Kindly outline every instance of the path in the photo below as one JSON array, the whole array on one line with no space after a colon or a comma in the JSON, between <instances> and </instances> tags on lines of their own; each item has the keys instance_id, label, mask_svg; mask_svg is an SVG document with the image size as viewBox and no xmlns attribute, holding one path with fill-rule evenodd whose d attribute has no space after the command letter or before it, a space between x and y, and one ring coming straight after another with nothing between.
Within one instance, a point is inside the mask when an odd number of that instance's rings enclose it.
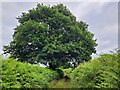
<instances>
[{"instance_id":1,"label":"path","mask_svg":"<svg viewBox=\"0 0 120 90\"><path fill-rule=\"evenodd\" d=\"M65 90L65 88L70 88L69 90L71 90L71 88L70 84L70 80L61 79L59 80L55 80L51 81L51 82L50 84L52 88L64 88L64 89Z\"/></svg>"}]
</instances>

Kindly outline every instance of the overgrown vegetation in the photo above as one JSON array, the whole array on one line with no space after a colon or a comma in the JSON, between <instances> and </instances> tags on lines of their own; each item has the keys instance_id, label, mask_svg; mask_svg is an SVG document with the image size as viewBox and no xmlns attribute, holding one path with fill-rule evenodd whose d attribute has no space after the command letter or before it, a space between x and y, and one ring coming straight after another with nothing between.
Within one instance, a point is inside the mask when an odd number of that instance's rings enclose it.
<instances>
[{"instance_id":1,"label":"overgrown vegetation","mask_svg":"<svg viewBox=\"0 0 120 90\"><path fill-rule=\"evenodd\" d=\"M36 66L26 63L17 62L17 61L13 59L10 59L6 60L0 60L1 63L2 61L2 68L0 66L0 69L2 69L2 84L2 88L48 88L49 86L49 82L53 80L54 79L58 79L59 77L59 73L58 75L57 71L55 71L45 68L37 66Z\"/></svg>"},{"instance_id":2,"label":"overgrown vegetation","mask_svg":"<svg viewBox=\"0 0 120 90\"><path fill-rule=\"evenodd\" d=\"M97 58L89 62L85 62L81 64L76 68L74 69L70 68L66 69L57 69L54 71L50 69L32 65L27 63L23 63L15 60L13 59L4 60L0 60L1 63L2 61L2 67L0 67L1 70L2 68L2 88L118 88L118 87L120 84L118 65L119 56L118 51L117 53L107 54L103 54L101 55Z\"/></svg>"},{"instance_id":3,"label":"overgrown vegetation","mask_svg":"<svg viewBox=\"0 0 120 90\"><path fill-rule=\"evenodd\" d=\"M51 88L71 88L70 81L68 79L67 82L64 78L60 80L53 80L50 84Z\"/></svg>"},{"instance_id":4,"label":"overgrown vegetation","mask_svg":"<svg viewBox=\"0 0 120 90\"><path fill-rule=\"evenodd\" d=\"M0 82L2 82L1 86L3 89L6 88L118 88L120 85L119 73L118 68L120 65L118 65L118 60L120 57L118 54L118 52L110 54L103 54L99 57L91 61L91 57L92 53L96 53L96 51L95 47L97 46L96 42L97 41L93 39L94 35L94 34L89 31L88 30L88 26L85 22L81 21L77 21L75 16L67 9L67 7L62 4L60 4L52 6L45 6L42 4L37 4L36 8L30 9L26 14L25 12L21 15L17 17L19 24L14 30L13 39L8 46L4 46L4 54L10 54L10 58L6 60L2 59L0 59L0 63L2 63L1 67L0 65L0 70L2 70L2 79L0 79ZM40 63L45 65L49 67L50 68L45 68L37 66L30 64L37 64ZM62 67L65 69L60 69L60 67Z\"/></svg>"},{"instance_id":5,"label":"overgrown vegetation","mask_svg":"<svg viewBox=\"0 0 120 90\"><path fill-rule=\"evenodd\" d=\"M119 76L118 69L118 53L114 53L110 54L105 54L99 55L101 56L95 59L90 61L91 62L86 62L79 65L72 73L70 77L71 77L71 79L72 87L77 88L118 88L118 84L120 83L120 79L117 77Z\"/></svg>"}]
</instances>

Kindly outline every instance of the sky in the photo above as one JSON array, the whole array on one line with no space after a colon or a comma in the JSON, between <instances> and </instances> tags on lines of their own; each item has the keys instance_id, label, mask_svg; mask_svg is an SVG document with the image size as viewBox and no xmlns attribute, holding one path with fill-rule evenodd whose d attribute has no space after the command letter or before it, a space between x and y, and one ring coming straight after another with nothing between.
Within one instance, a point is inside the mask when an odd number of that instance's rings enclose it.
<instances>
[{"instance_id":1,"label":"sky","mask_svg":"<svg viewBox=\"0 0 120 90\"><path fill-rule=\"evenodd\" d=\"M97 53L98 54L92 54L92 56L93 58L102 53L108 53L110 49L111 50L114 50L112 49L118 48L118 3L116 2L41 2L45 5L56 5L60 3L62 3L71 11L74 16L76 16L77 20L77 21L81 21L85 22L89 25L88 30L92 33L94 33L94 39L97 39L97 42L95 42L99 45L96 47ZM0 25L2 25L2 28L0 32L0 38L1 36L0 43L0 54L3 52L2 49L4 45L8 45L12 40L12 36L14 32L14 27L15 29L16 25L20 25L19 24L16 18L22 14L22 12L27 12L28 10L36 7L37 3L42 3L40 2L4 2L0 3L0 12L1 10L2 14L0 14L0 19L1 17L2 21Z\"/></svg>"}]
</instances>

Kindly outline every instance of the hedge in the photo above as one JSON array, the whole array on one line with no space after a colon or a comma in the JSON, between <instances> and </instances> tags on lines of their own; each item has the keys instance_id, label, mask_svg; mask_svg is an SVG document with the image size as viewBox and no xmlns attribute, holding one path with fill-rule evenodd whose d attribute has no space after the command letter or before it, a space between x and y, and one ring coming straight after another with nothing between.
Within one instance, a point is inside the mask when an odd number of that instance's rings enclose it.
<instances>
[{"instance_id":1,"label":"hedge","mask_svg":"<svg viewBox=\"0 0 120 90\"><path fill-rule=\"evenodd\" d=\"M74 70L73 71L70 76L73 89L74 88L118 88L118 82L120 82L120 79L117 77L119 76L118 71L118 55L117 53L113 53L111 54L107 54L99 55L101 56L97 58L88 62L83 63L80 65Z\"/></svg>"},{"instance_id":2,"label":"hedge","mask_svg":"<svg viewBox=\"0 0 120 90\"><path fill-rule=\"evenodd\" d=\"M59 73L58 75L57 71L55 71L45 68L29 64L30 63L25 63L19 62L16 60L12 59L8 59L6 60L0 60L2 63L2 67L0 67L1 70L2 68L2 88L49 88L49 82L53 80L54 79L60 78L59 77Z\"/></svg>"}]
</instances>

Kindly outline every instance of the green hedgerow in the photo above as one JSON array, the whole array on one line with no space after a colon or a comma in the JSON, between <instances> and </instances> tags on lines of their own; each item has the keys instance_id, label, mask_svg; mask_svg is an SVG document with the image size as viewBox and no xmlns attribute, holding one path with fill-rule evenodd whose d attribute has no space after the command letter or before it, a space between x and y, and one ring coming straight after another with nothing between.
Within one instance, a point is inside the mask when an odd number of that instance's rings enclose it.
<instances>
[{"instance_id":1,"label":"green hedgerow","mask_svg":"<svg viewBox=\"0 0 120 90\"><path fill-rule=\"evenodd\" d=\"M96 58L96 59L89 62L81 63L83 64L79 65L75 70L74 69L70 76L71 78L72 87L75 88L118 88L118 81L120 81L118 77L118 53L114 53L112 54L104 54L99 56L101 57Z\"/></svg>"},{"instance_id":2,"label":"green hedgerow","mask_svg":"<svg viewBox=\"0 0 120 90\"><path fill-rule=\"evenodd\" d=\"M36 66L26 63L19 62L13 59L9 59L5 60L1 60L2 62L2 88L48 88L49 86L49 81L52 81L54 79L59 78L59 74L55 71L45 68L37 66Z\"/></svg>"}]
</instances>

